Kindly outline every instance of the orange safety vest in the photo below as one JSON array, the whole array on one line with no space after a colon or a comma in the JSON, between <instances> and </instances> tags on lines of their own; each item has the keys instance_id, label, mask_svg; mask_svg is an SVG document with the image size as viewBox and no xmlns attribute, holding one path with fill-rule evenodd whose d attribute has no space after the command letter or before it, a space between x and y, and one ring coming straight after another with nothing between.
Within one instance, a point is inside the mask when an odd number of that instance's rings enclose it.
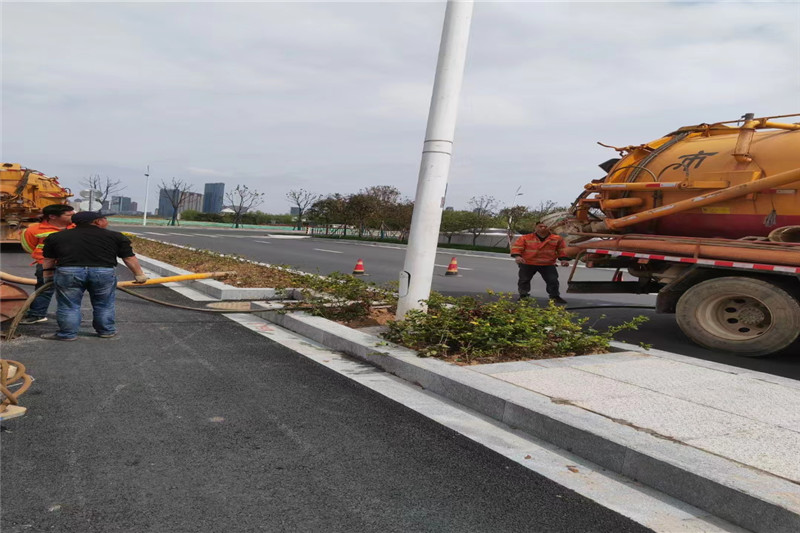
<instances>
[{"instance_id":1,"label":"orange safety vest","mask_svg":"<svg viewBox=\"0 0 800 533\"><path fill-rule=\"evenodd\" d=\"M521 236L516 240L511 248L511 256L521 256L525 264L542 266L545 265L554 265L557 259L566 255L565 244L563 238L556 234L551 234L541 242L535 232Z\"/></svg>"},{"instance_id":2,"label":"orange safety vest","mask_svg":"<svg viewBox=\"0 0 800 533\"><path fill-rule=\"evenodd\" d=\"M39 222L28 226L22 233L20 238L22 246L32 257L35 263L43 263L43 253L44 241L50 234L58 232L64 229L71 229L75 227L73 223L65 228L60 228L52 225L46 222Z\"/></svg>"}]
</instances>

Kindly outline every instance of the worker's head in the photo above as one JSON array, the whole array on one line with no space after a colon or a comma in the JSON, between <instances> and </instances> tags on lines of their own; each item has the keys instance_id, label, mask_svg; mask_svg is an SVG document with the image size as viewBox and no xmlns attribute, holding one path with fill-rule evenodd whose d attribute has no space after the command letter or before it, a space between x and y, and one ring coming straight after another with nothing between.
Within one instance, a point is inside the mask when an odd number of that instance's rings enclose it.
<instances>
[{"instance_id":1,"label":"worker's head","mask_svg":"<svg viewBox=\"0 0 800 533\"><path fill-rule=\"evenodd\" d=\"M45 206L42 210L42 221L53 223L56 225L66 226L70 224L72 215L75 213L73 206L62 204L57 204L55 205L51 205Z\"/></svg>"},{"instance_id":2,"label":"worker's head","mask_svg":"<svg viewBox=\"0 0 800 533\"><path fill-rule=\"evenodd\" d=\"M541 237L545 237L551 233L548 225L541 221L537 221L534 229L535 233Z\"/></svg>"},{"instance_id":3,"label":"worker's head","mask_svg":"<svg viewBox=\"0 0 800 533\"><path fill-rule=\"evenodd\" d=\"M72 218L72 222L78 226L82 226L95 225L104 229L108 224L107 215L99 212L87 211L80 211L82 212L75 213Z\"/></svg>"}]
</instances>

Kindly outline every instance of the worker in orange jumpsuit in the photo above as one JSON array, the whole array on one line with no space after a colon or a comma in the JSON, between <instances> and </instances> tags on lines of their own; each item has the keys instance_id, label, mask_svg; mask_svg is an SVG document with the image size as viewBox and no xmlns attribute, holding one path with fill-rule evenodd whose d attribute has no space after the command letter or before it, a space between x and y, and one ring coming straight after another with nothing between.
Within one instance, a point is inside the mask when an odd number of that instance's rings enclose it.
<instances>
[{"instance_id":1,"label":"worker in orange jumpsuit","mask_svg":"<svg viewBox=\"0 0 800 533\"><path fill-rule=\"evenodd\" d=\"M511 247L511 255L518 265L518 290L520 299L529 298L532 277L538 272L545 281L547 294L552 302L559 304L566 304L565 300L560 297L558 275L556 263L559 259L562 266L569 266L569 259L566 255L564 239L559 235L551 233L548 225L537 221L534 232L519 237Z\"/></svg>"},{"instance_id":2,"label":"worker in orange jumpsuit","mask_svg":"<svg viewBox=\"0 0 800 533\"><path fill-rule=\"evenodd\" d=\"M36 266L35 274L36 280L35 289L38 289L45 284L43 266L42 267L44 241L50 234L75 227L71 222L72 215L76 212L71 205L58 204L44 207L42 211L41 221L28 226L21 235L21 243L23 247L32 257ZM21 320L19 324L34 324L47 321L46 314L55 290L52 286L39 294L31 304L26 316Z\"/></svg>"}]
</instances>

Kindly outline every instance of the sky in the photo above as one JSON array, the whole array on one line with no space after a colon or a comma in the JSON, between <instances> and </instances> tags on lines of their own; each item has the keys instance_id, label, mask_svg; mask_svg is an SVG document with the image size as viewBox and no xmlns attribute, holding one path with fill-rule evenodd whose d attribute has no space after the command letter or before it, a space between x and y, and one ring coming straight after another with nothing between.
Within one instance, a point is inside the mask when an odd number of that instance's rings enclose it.
<instances>
[{"instance_id":1,"label":"sky","mask_svg":"<svg viewBox=\"0 0 800 533\"><path fill-rule=\"evenodd\" d=\"M373 185L393 185L409 200L415 194L446 2L104 2L8 2L2 0L2 102L0 159L56 176L76 194L89 174L121 180L126 189L120 193L145 206L145 169L150 166L149 210L156 208L158 184L175 178L190 183L198 193L207 182L224 182L228 191L240 183L265 194L259 211L287 214L291 205L285 194L301 188L317 194L350 194ZM445 205L464 210L472 197L493 196L499 205L536 205L549 201L568 206L588 182L604 175L597 165L617 154L596 142L622 146L646 143L685 125L734 120L749 112L761 117L800 112L800 2L478 2L474 9Z\"/></svg>"}]
</instances>

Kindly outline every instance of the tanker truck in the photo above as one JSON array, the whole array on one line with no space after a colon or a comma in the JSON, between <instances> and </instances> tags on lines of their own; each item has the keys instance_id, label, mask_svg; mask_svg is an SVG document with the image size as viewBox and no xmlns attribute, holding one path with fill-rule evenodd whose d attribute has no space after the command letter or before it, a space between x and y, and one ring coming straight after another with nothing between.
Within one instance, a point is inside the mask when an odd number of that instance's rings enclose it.
<instances>
[{"instance_id":1,"label":"tanker truck","mask_svg":"<svg viewBox=\"0 0 800 533\"><path fill-rule=\"evenodd\" d=\"M72 196L70 190L61 186L57 177L49 177L40 172L11 163L1 163L0 168L0 241L5 242L20 242L20 236L25 227L38 220L42 210L45 206L55 204L66 204L68 198Z\"/></svg>"},{"instance_id":2,"label":"tanker truck","mask_svg":"<svg viewBox=\"0 0 800 533\"><path fill-rule=\"evenodd\" d=\"M800 114L756 118L749 113L738 120L683 127L652 142L636 146L612 147L619 155L599 165L607 174L589 183L568 210L550 221L568 241L570 253L586 266L616 269L608 281L580 281L574 267L568 282L569 293L612 293L656 294L656 313L674 313L681 330L694 342L713 351L749 356L765 356L792 346L800 334L800 122Z\"/></svg>"}]
</instances>

